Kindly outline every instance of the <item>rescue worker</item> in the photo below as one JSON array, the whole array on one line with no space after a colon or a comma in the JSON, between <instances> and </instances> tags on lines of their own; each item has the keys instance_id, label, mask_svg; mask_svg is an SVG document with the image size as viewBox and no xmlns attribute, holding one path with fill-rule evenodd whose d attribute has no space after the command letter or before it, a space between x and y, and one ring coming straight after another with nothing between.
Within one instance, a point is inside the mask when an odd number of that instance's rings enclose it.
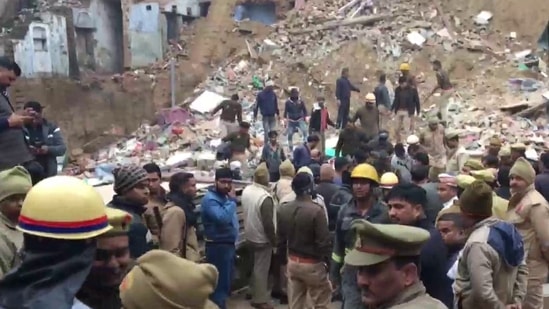
<instances>
[{"instance_id":1,"label":"rescue worker","mask_svg":"<svg viewBox=\"0 0 549 309\"><path fill-rule=\"evenodd\" d=\"M217 269L219 273L219 280L214 292L211 296L211 300L222 309L226 309L226 300L230 295L233 269L236 252L236 247L235 247L239 232L239 223L236 210L237 206L236 195L232 182L232 174L230 168L221 168L216 170L215 175L215 185L208 188L208 191L203 198L201 204L201 217L204 228L204 233L206 257L206 262L214 265Z\"/></svg>"},{"instance_id":2,"label":"rescue worker","mask_svg":"<svg viewBox=\"0 0 549 309\"><path fill-rule=\"evenodd\" d=\"M399 180L398 176L394 173L390 172L386 172L381 176L380 181L380 185L382 196L381 196L383 201L384 201L387 195L387 194L394 186L399 184Z\"/></svg>"},{"instance_id":3,"label":"rescue worker","mask_svg":"<svg viewBox=\"0 0 549 309\"><path fill-rule=\"evenodd\" d=\"M23 233L16 228L25 196L32 187L32 180L30 175L27 170L20 166L19 166L0 172L0 235L2 235L0 241L0 279L13 268L20 263L20 258L19 253L23 245Z\"/></svg>"},{"instance_id":4,"label":"rescue worker","mask_svg":"<svg viewBox=\"0 0 549 309\"><path fill-rule=\"evenodd\" d=\"M440 201L444 204L442 209L446 209L452 206L457 199L458 199L457 194L458 191L457 180L455 176L450 174L438 174L438 192L440 199Z\"/></svg>"},{"instance_id":5,"label":"rescue worker","mask_svg":"<svg viewBox=\"0 0 549 309\"><path fill-rule=\"evenodd\" d=\"M355 248L345 257L345 264L358 268L357 275L358 286L362 291L362 307L373 308L402 308L443 309L447 308L444 304L428 295L425 288L420 279L420 254L422 247L429 238L429 233L422 229L403 225L385 224L373 224L365 220L356 220L352 226L353 230L357 235L359 242Z\"/></svg>"},{"instance_id":6,"label":"rescue worker","mask_svg":"<svg viewBox=\"0 0 549 309\"><path fill-rule=\"evenodd\" d=\"M231 157L230 161L239 161L241 164L242 171L244 175L248 175L248 171L249 169L247 156L246 151L247 150L251 153L253 152L251 146L250 139L251 137L249 133L250 123L246 122L241 122L239 125L239 131L231 133L228 135L222 138L222 142L230 142Z\"/></svg>"},{"instance_id":7,"label":"rescue worker","mask_svg":"<svg viewBox=\"0 0 549 309\"><path fill-rule=\"evenodd\" d=\"M341 156L350 158L354 153L357 146L361 144L360 138L360 134L359 130L353 123L349 122L343 129L339 134L338 140L335 149L335 156L337 157Z\"/></svg>"},{"instance_id":8,"label":"rescue worker","mask_svg":"<svg viewBox=\"0 0 549 309\"><path fill-rule=\"evenodd\" d=\"M470 171L479 171L484 169L485 168L481 161L474 159L468 159L464 164L462 168L461 169L461 173L467 175L468 175L472 172Z\"/></svg>"},{"instance_id":9,"label":"rescue worker","mask_svg":"<svg viewBox=\"0 0 549 309\"><path fill-rule=\"evenodd\" d=\"M359 108L351 120L352 123L354 123L358 120L360 120L360 124L362 129L366 136L366 139L369 141L378 135L379 131L379 112L377 107L375 104L375 95L372 93L368 93L365 97L365 105Z\"/></svg>"},{"instance_id":10,"label":"rescue worker","mask_svg":"<svg viewBox=\"0 0 549 309\"><path fill-rule=\"evenodd\" d=\"M502 143L501 139L497 136L493 136L489 139L489 143L487 148L486 155L492 155L497 157L502 147Z\"/></svg>"},{"instance_id":11,"label":"rescue worker","mask_svg":"<svg viewBox=\"0 0 549 309\"><path fill-rule=\"evenodd\" d=\"M471 171L471 175L476 179L484 182L492 188L493 202L492 212L493 216L499 219L504 220L506 217L508 206L509 201L498 196L495 191L497 187L496 178L493 172L489 168L484 170L476 171Z\"/></svg>"},{"instance_id":12,"label":"rescue worker","mask_svg":"<svg viewBox=\"0 0 549 309\"><path fill-rule=\"evenodd\" d=\"M417 85L415 77L410 72L410 68L411 70L410 64L405 62L406 63L401 63L399 67L400 72L400 76L404 77L407 81L411 87L417 87Z\"/></svg>"},{"instance_id":13,"label":"rescue worker","mask_svg":"<svg viewBox=\"0 0 549 309\"><path fill-rule=\"evenodd\" d=\"M354 247L356 238L354 233L351 228L351 222L356 219L366 219L374 223L388 223L389 220L386 207L378 201L373 190L379 185L379 177L374 167L368 164L363 163L356 166L351 173L351 179L353 198L347 204L343 206L339 212L336 227L334 244L330 269L330 281L336 286L341 285L341 289L343 300L343 309L350 309L365 308L361 300L361 293L357 284L357 276L356 269L352 267L342 267L345 255Z\"/></svg>"},{"instance_id":14,"label":"rescue worker","mask_svg":"<svg viewBox=\"0 0 549 309\"><path fill-rule=\"evenodd\" d=\"M76 295L77 299L87 306L93 309L121 309L121 303L119 293L119 286L125 276L130 269L132 262L129 251L129 244L128 231L132 217L129 213L116 209L106 208L107 217L112 229L98 237L96 241L97 247L95 257L90 271L84 283Z\"/></svg>"},{"instance_id":15,"label":"rescue worker","mask_svg":"<svg viewBox=\"0 0 549 309\"><path fill-rule=\"evenodd\" d=\"M420 278L424 285L427 293L431 296L439 300L447 306L451 308L452 304L453 294L451 286L452 282L447 276L446 258L447 256L446 247L439 232L430 220L425 215L425 206L427 201L426 192L421 187L414 184L401 184L394 187L389 191L386 201L390 218L393 223L421 228L429 232L430 236L429 240L425 243L421 249L420 258Z\"/></svg>"},{"instance_id":16,"label":"rescue worker","mask_svg":"<svg viewBox=\"0 0 549 309\"><path fill-rule=\"evenodd\" d=\"M360 92L360 90L352 84L349 80L349 68L343 68L341 72L341 76L337 79L336 84L335 96L337 101L338 111L337 119L336 123L338 129L342 129L346 128L349 119L349 115L351 99L351 91Z\"/></svg>"},{"instance_id":17,"label":"rescue worker","mask_svg":"<svg viewBox=\"0 0 549 309\"><path fill-rule=\"evenodd\" d=\"M300 171L294 178L292 182L292 188L296 196L295 200L284 205L279 214L277 230L278 240L278 251L285 260L287 252L288 292L289 309L296 309L305 308L309 305L321 309L327 309L330 303L332 290L328 278L327 263L330 255L331 243L327 220L322 207L313 201L314 184L309 174ZM306 300L310 298L310 303Z\"/></svg>"},{"instance_id":18,"label":"rescue worker","mask_svg":"<svg viewBox=\"0 0 549 309\"><path fill-rule=\"evenodd\" d=\"M439 123L438 119L432 116L428 121L428 128L422 131L419 137L420 143L424 148L429 156L431 167L429 173L429 180L435 182L438 180L438 175L446 170L447 159L444 144L445 130L443 125Z\"/></svg>"},{"instance_id":19,"label":"rescue worker","mask_svg":"<svg viewBox=\"0 0 549 309\"><path fill-rule=\"evenodd\" d=\"M252 294L252 307L261 309L274 308L270 303L269 278L269 272L271 265L271 259L273 252L276 247L276 220L277 220L275 203L269 188L269 173L265 163L261 163L255 170L253 178L253 183L245 187L242 193L241 201L244 212L244 236L253 254L253 269L251 286Z\"/></svg>"},{"instance_id":20,"label":"rescue worker","mask_svg":"<svg viewBox=\"0 0 549 309\"><path fill-rule=\"evenodd\" d=\"M419 95L418 94L417 89L408 84L408 79L402 75L399 79L399 84L395 90L395 95L391 109L391 111L395 113L396 117L396 129L395 133L396 137L396 142L400 142L403 140L403 136L409 136L412 131L412 123L414 115L420 116L419 115L421 111Z\"/></svg>"},{"instance_id":21,"label":"rescue worker","mask_svg":"<svg viewBox=\"0 0 549 309\"><path fill-rule=\"evenodd\" d=\"M145 206L149 200L149 182L147 172L139 166L135 165L126 165L115 169L113 173L115 179L113 189L116 194L107 206L128 212L132 215L132 219L128 234L130 240L129 244L131 257L135 259L152 249L152 235L145 223L143 216L146 210Z\"/></svg>"},{"instance_id":22,"label":"rescue worker","mask_svg":"<svg viewBox=\"0 0 549 309\"><path fill-rule=\"evenodd\" d=\"M162 174L159 166L152 162L144 165L143 168L148 174L149 186L149 201L146 206L146 210L144 214L144 218L147 226L152 234L154 244L157 245L160 243L160 233L162 222L161 210L163 209L167 202L165 189L161 186L162 180Z\"/></svg>"},{"instance_id":23,"label":"rescue worker","mask_svg":"<svg viewBox=\"0 0 549 309\"><path fill-rule=\"evenodd\" d=\"M375 87L374 92L375 97L376 105L379 111L379 128L383 130L389 130L388 124L390 117L391 105L391 101L388 89L386 85L387 78L385 73L379 73L379 84Z\"/></svg>"},{"instance_id":24,"label":"rescue worker","mask_svg":"<svg viewBox=\"0 0 549 309\"><path fill-rule=\"evenodd\" d=\"M229 100L224 100L210 112L210 115L214 115L221 110L220 118L221 126L221 136L225 136L231 133L238 131L239 125L243 120L242 117L242 106L240 102L239 94L233 94Z\"/></svg>"},{"instance_id":25,"label":"rescue worker","mask_svg":"<svg viewBox=\"0 0 549 309\"><path fill-rule=\"evenodd\" d=\"M24 201L16 228L24 234L22 260L21 265L10 272L0 281L0 308L7 309L15 308L26 309L70 309L75 303L75 296L87 277L96 255L96 243L93 239L111 230L106 214L106 209L102 198L96 190L78 178L66 176L55 176L42 180L29 191Z\"/></svg>"},{"instance_id":26,"label":"rescue worker","mask_svg":"<svg viewBox=\"0 0 549 309\"><path fill-rule=\"evenodd\" d=\"M277 182L280 178L280 166L286 159L286 155L284 151L283 146L279 144L278 139L278 134L276 131L268 132L268 143L264 145L262 152L261 160L266 163L269 169L270 177L270 181Z\"/></svg>"},{"instance_id":27,"label":"rescue worker","mask_svg":"<svg viewBox=\"0 0 549 309\"><path fill-rule=\"evenodd\" d=\"M460 172L468 157L465 147L461 146L459 142L459 135L457 131L448 131L445 135L445 140L447 161L446 168L446 173L456 173L456 174Z\"/></svg>"},{"instance_id":28,"label":"rescue worker","mask_svg":"<svg viewBox=\"0 0 549 309\"><path fill-rule=\"evenodd\" d=\"M448 121L448 106L449 100L454 94L454 90L447 71L443 70L441 62L438 60L434 60L432 64L433 64L433 70L435 73L437 82L435 86L424 101L427 101L433 94L439 90L441 91L441 94L437 101L437 106L439 111L438 116L442 122L447 123Z\"/></svg>"},{"instance_id":29,"label":"rescue worker","mask_svg":"<svg viewBox=\"0 0 549 309\"><path fill-rule=\"evenodd\" d=\"M162 236L160 244L160 249L171 252L179 256L198 263L201 259L197 233L199 215L196 210L196 206L193 201L197 193L196 180L192 173L180 172L172 175L169 182L170 191L167 196L168 202L162 209Z\"/></svg>"},{"instance_id":30,"label":"rescue worker","mask_svg":"<svg viewBox=\"0 0 549 309\"><path fill-rule=\"evenodd\" d=\"M24 128L25 137L31 153L35 156L36 160L44 168L44 177L49 177L57 175L58 169L57 157L65 155L67 149L60 128L54 123L44 118L42 112L44 107L39 102L33 101L28 101L23 107L26 113L33 116L33 120L31 124L27 124Z\"/></svg>"},{"instance_id":31,"label":"rescue worker","mask_svg":"<svg viewBox=\"0 0 549 309\"><path fill-rule=\"evenodd\" d=\"M153 308L172 309L190 308L203 309L218 309L218 307L207 298L214 292L218 278L218 272L212 264L198 264L176 256L168 252L160 250L152 250L139 258L133 268L126 276L120 286L120 296L123 309L149 309Z\"/></svg>"},{"instance_id":32,"label":"rescue worker","mask_svg":"<svg viewBox=\"0 0 549 309\"><path fill-rule=\"evenodd\" d=\"M530 163L524 158L518 158L514 164L510 171L510 183L512 196L509 202L506 220L516 226L523 238L526 254L526 260L528 267L528 282L526 296L522 305L522 309L538 309L543 308L543 285L546 281L548 276L549 246L549 204L540 193L536 191L533 185L535 178L535 172Z\"/></svg>"},{"instance_id":33,"label":"rescue worker","mask_svg":"<svg viewBox=\"0 0 549 309\"><path fill-rule=\"evenodd\" d=\"M524 244L519 233L512 224L491 217L492 201L492 191L488 185L481 181L475 181L462 193L458 202L465 228L472 230L468 238L457 266L457 274L454 284L455 302L456 308L467 309L490 308L520 308L525 296L528 271L525 260Z\"/></svg>"},{"instance_id":34,"label":"rescue worker","mask_svg":"<svg viewBox=\"0 0 549 309\"><path fill-rule=\"evenodd\" d=\"M522 143L515 143L510 146L511 154L510 152L510 157L511 161L513 164L515 163L517 159L521 157L526 158L526 154L525 156L526 150L526 145Z\"/></svg>"},{"instance_id":35,"label":"rescue worker","mask_svg":"<svg viewBox=\"0 0 549 309\"><path fill-rule=\"evenodd\" d=\"M286 195L292 193L291 186L291 182L296 172L294 167L290 160L286 159L280 166L279 170L280 174L280 179L276 183L273 190L275 199L279 201L283 199Z\"/></svg>"}]
</instances>

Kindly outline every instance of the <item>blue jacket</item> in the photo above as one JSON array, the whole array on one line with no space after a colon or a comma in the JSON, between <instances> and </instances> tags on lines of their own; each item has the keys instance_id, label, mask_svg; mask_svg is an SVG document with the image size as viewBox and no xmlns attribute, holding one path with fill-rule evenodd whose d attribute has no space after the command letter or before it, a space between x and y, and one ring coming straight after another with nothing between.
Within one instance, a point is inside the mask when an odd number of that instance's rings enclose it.
<instances>
[{"instance_id":1,"label":"blue jacket","mask_svg":"<svg viewBox=\"0 0 549 309\"><path fill-rule=\"evenodd\" d=\"M293 152L293 164L296 170L304 166L308 166L311 162L311 152L307 145L303 144L295 148Z\"/></svg>"},{"instance_id":2,"label":"blue jacket","mask_svg":"<svg viewBox=\"0 0 549 309\"><path fill-rule=\"evenodd\" d=\"M239 228L239 224L237 214L237 201L233 198L220 195L212 185L201 201L201 217L204 228L204 238L207 242L226 243L230 243L234 244L238 240Z\"/></svg>"},{"instance_id":3,"label":"blue jacket","mask_svg":"<svg viewBox=\"0 0 549 309\"><path fill-rule=\"evenodd\" d=\"M263 117L271 117L279 114L277 97L274 91L265 89L257 94L256 98L256 102L253 113L254 118L256 118L259 110Z\"/></svg>"},{"instance_id":4,"label":"blue jacket","mask_svg":"<svg viewBox=\"0 0 549 309\"><path fill-rule=\"evenodd\" d=\"M307 116L307 112L305 104L301 99L296 100L298 101L293 101L290 99L288 99L285 104L284 114L284 118L288 118L290 120L298 120L303 119Z\"/></svg>"},{"instance_id":5,"label":"blue jacket","mask_svg":"<svg viewBox=\"0 0 549 309\"><path fill-rule=\"evenodd\" d=\"M356 87L345 77L341 77L337 79L336 84L336 88L335 95L337 99L343 101L347 101L350 99L352 90L353 91L360 92L360 90Z\"/></svg>"}]
</instances>

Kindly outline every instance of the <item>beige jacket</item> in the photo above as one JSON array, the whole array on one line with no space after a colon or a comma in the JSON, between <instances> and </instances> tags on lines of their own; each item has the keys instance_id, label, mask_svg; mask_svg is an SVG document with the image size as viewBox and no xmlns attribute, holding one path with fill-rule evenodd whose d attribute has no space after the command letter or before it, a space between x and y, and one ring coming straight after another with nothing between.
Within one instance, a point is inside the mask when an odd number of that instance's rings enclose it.
<instances>
[{"instance_id":1,"label":"beige jacket","mask_svg":"<svg viewBox=\"0 0 549 309\"><path fill-rule=\"evenodd\" d=\"M424 285L420 282L419 282L407 288L390 303L379 307L376 309L448 309L443 303L438 300L433 298L427 294Z\"/></svg>"},{"instance_id":2,"label":"beige jacket","mask_svg":"<svg viewBox=\"0 0 549 309\"><path fill-rule=\"evenodd\" d=\"M430 161L431 166L438 168L446 168L447 161L446 154L446 150L444 142L444 127L439 123L438 128L433 131L428 128L420 133L420 142L429 155Z\"/></svg>"},{"instance_id":3,"label":"beige jacket","mask_svg":"<svg viewBox=\"0 0 549 309\"><path fill-rule=\"evenodd\" d=\"M537 271L530 273L529 278L541 278L545 279L547 271L547 265L549 261L549 205L542 195L531 186L524 194L515 194L510 198L507 213L507 221L514 224L522 236L524 241L525 250L527 254L527 264L530 269L535 268Z\"/></svg>"},{"instance_id":4,"label":"beige jacket","mask_svg":"<svg viewBox=\"0 0 549 309\"><path fill-rule=\"evenodd\" d=\"M159 212L161 213L164 206L166 202L164 196L165 192L162 192L162 196L150 196L149 203L145 206L147 211L143 214L143 218L145 222L153 237L154 244L159 244L160 232L160 228L158 220L154 212L154 208L158 208Z\"/></svg>"},{"instance_id":5,"label":"beige jacket","mask_svg":"<svg viewBox=\"0 0 549 309\"><path fill-rule=\"evenodd\" d=\"M468 159L468 155L466 152L465 148L461 146L460 146L456 149L448 150L447 155L446 173L447 172L452 172L459 173L461 170L463 166Z\"/></svg>"},{"instance_id":6,"label":"beige jacket","mask_svg":"<svg viewBox=\"0 0 549 309\"><path fill-rule=\"evenodd\" d=\"M281 176L280 180L275 184L274 191L275 197L278 202L280 202L283 200L287 199L286 196L292 193L293 193L293 191L291 187L292 178L287 176Z\"/></svg>"},{"instance_id":7,"label":"beige jacket","mask_svg":"<svg viewBox=\"0 0 549 309\"><path fill-rule=\"evenodd\" d=\"M528 270L524 260L519 266L513 267L507 264L493 247L487 243L491 226L501 221L492 217L479 222L475 226L466 243L461 257L458 261L457 275L453 287L456 303L461 304L460 309L505 309L506 305L522 303L526 293Z\"/></svg>"},{"instance_id":8,"label":"beige jacket","mask_svg":"<svg viewBox=\"0 0 549 309\"><path fill-rule=\"evenodd\" d=\"M192 261L199 262L201 258L199 246L195 226L186 226L186 217L183 209L171 202L168 202L162 210L162 224L160 244L160 249L168 251ZM186 236L186 247L184 247L185 238Z\"/></svg>"},{"instance_id":9,"label":"beige jacket","mask_svg":"<svg viewBox=\"0 0 549 309\"><path fill-rule=\"evenodd\" d=\"M15 229L15 224L10 221L7 217L0 213L0 279L10 270L14 267L18 265L20 261L19 252L22 248L23 244L23 233Z\"/></svg>"}]
</instances>

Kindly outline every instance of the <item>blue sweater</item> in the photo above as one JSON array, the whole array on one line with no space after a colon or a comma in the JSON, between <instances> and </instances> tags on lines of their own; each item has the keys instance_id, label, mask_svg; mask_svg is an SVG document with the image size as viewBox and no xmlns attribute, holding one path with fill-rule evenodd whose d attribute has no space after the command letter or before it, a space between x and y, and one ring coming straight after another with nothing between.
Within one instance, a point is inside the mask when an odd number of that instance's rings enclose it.
<instances>
[{"instance_id":1,"label":"blue sweater","mask_svg":"<svg viewBox=\"0 0 549 309\"><path fill-rule=\"evenodd\" d=\"M254 118L256 118L259 110L263 117L271 117L279 114L277 97L273 90L264 89L256 95L256 102L253 113Z\"/></svg>"},{"instance_id":2,"label":"blue sweater","mask_svg":"<svg viewBox=\"0 0 549 309\"><path fill-rule=\"evenodd\" d=\"M290 99L288 99L285 104L284 114L284 118L286 118L290 120L298 120L303 119L307 116L307 112L305 104L302 100L298 99L297 101L293 101Z\"/></svg>"},{"instance_id":3,"label":"blue sweater","mask_svg":"<svg viewBox=\"0 0 549 309\"><path fill-rule=\"evenodd\" d=\"M307 145L303 144L295 148L293 152L293 166L294 164L296 170L304 166L308 166L311 162L311 152Z\"/></svg>"},{"instance_id":4,"label":"blue sweater","mask_svg":"<svg viewBox=\"0 0 549 309\"><path fill-rule=\"evenodd\" d=\"M219 194L212 185L201 201L201 217L204 228L204 238L207 242L224 243L230 243L234 244L238 239L239 229L239 225L236 208L237 208L237 203L235 199Z\"/></svg>"}]
</instances>

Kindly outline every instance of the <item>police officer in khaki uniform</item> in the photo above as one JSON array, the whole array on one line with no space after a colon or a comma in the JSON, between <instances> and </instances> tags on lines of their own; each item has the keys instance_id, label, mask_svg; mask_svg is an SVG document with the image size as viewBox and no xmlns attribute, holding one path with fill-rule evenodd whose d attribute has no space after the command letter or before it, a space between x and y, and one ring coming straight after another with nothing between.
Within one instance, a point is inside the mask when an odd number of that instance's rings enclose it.
<instances>
[{"instance_id":1,"label":"police officer in khaki uniform","mask_svg":"<svg viewBox=\"0 0 549 309\"><path fill-rule=\"evenodd\" d=\"M493 200L492 213L496 218L504 220L506 216L509 201L500 197L492 190ZM480 180L488 184L492 189L496 188L496 177L492 169L486 169L478 171L471 171L471 176L478 180Z\"/></svg>"},{"instance_id":2,"label":"police officer in khaki uniform","mask_svg":"<svg viewBox=\"0 0 549 309\"><path fill-rule=\"evenodd\" d=\"M429 232L419 228L409 226L390 224L374 224L362 219L358 219L352 224L357 236L357 245L345 258L345 263L358 268L357 282L362 291L362 301L367 307L384 308L432 309L447 309L444 304L428 295L424 286L419 277L419 258L422 245L429 239Z\"/></svg>"},{"instance_id":3,"label":"police officer in khaki uniform","mask_svg":"<svg viewBox=\"0 0 549 309\"><path fill-rule=\"evenodd\" d=\"M476 171L484 169L484 167L481 161L474 159L468 159L464 164L461 169L460 172L461 174L465 174L469 175L471 171Z\"/></svg>"},{"instance_id":4,"label":"police officer in khaki uniform","mask_svg":"<svg viewBox=\"0 0 549 309\"><path fill-rule=\"evenodd\" d=\"M193 262L179 257L169 252L161 250L152 250L140 257L133 268L126 276L120 286L120 296L123 309L148 309L152 308L173 309L189 308L198 309L217 309L220 308L207 298L213 293L217 283L218 273L215 267L210 264L197 264Z\"/></svg>"},{"instance_id":5,"label":"police officer in khaki uniform","mask_svg":"<svg viewBox=\"0 0 549 309\"><path fill-rule=\"evenodd\" d=\"M428 128L422 131L419 138L420 139L420 143L427 152L429 156L431 167L429 173L429 180L435 182L438 180L438 175L445 171L447 162L446 151L444 144L445 130L443 125L439 123L439 119L435 117L431 117L428 121Z\"/></svg>"},{"instance_id":6,"label":"police officer in khaki uniform","mask_svg":"<svg viewBox=\"0 0 549 309\"><path fill-rule=\"evenodd\" d=\"M446 150L447 157L446 172L448 173L450 172L459 173L468 158L465 148L459 144L459 135L457 131L447 131L445 135L447 149Z\"/></svg>"},{"instance_id":7,"label":"police officer in khaki uniform","mask_svg":"<svg viewBox=\"0 0 549 309\"><path fill-rule=\"evenodd\" d=\"M23 233L17 230L16 227L23 202L27 193L32 187L32 182L30 174L21 165L16 167L0 172L0 279L10 270L17 265L19 261L18 252L23 247Z\"/></svg>"},{"instance_id":8,"label":"police officer in khaki uniform","mask_svg":"<svg viewBox=\"0 0 549 309\"><path fill-rule=\"evenodd\" d=\"M498 308L519 309L526 293L526 286L528 270L525 261L525 253L522 249L524 244L517 229L510 223L492 217L492 190L485 182L476 180L462 193L458 202L464 227L471 232L463 249L461 257L458 261L457 272L453 288L455 297L454 302L454 308L461 309Z\"/></svg>"},{"instance_id":9,"label":"police officer in khaki uniform","mask_svg":"<svg viewBox=\"0 0 549 309\"><path fill-rule=\"evenodd\" d=\"M546 281L548 274L549 248L549 204L540 193L536 191L533 185L535 178L535 172L530 163L524 158L521 157L516 160L509 173L510 177L511 196L507 213L507 221L515 225L524 239L524 245L527 256L527 264L529 269L527 294L523 304L522 309L539 309L543 308L543 285Z\"/></svg>"}]
</instances>

